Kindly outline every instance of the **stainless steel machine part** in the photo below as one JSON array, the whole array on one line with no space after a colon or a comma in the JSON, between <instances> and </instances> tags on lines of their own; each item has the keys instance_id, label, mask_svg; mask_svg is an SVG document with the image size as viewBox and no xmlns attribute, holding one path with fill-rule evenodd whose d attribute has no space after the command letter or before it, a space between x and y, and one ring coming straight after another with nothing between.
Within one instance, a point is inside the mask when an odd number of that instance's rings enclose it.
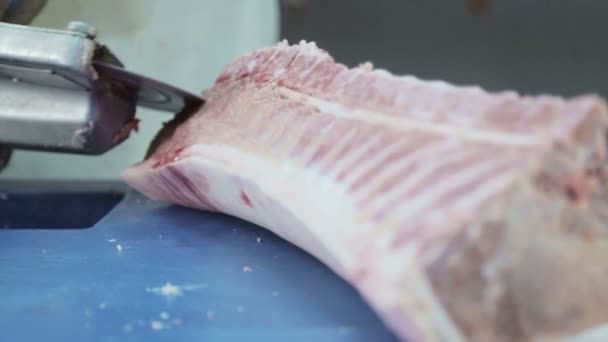
<instances>
[{"instance_id":1,"label":"stainless steel machine part","mask_svg":"<svg viewBox=\"0 0 608 342\"><path fill-rule=\"evenodd\" d=\"M82 32L52 30L1 23L0 31L0 142L15 147L79 153L99 154L106 151L118 143L112 136L134 118L136 102L125 92L121 92L119 85L99 78L91 64L99 54L108 54L97 43Z\"/></svg>"},{"instance_id":2,"label":"stainless steel machine part","mask_svg":"<svg viewBox=\"0 0 608 342\"><path fill-rule=\"evenodd\" d=\"M122 64L107 47L95 40L96 28L82 22L70 22L66 30L55 30L0 23L0 143L7 147L84 154L101 154L118 145L129 136L130 131L137 128L136 107L140 105L173 113L196 109L204 102L200 97L164 83L125 70Z\"/></svg>"},{"instance_id":3,"label":"stainless steel machine part","mask_svg":"<svg viewBox=\"0 0 608 342\"><path fill-rule=\"evenodd\" d=\"M47 0L0 0L0 21L21 24L28 24L37 16L47 3ZM0 145L0 171L6 167L12 154L12 149L5 145Z\"/></svg>"}]
</instances>

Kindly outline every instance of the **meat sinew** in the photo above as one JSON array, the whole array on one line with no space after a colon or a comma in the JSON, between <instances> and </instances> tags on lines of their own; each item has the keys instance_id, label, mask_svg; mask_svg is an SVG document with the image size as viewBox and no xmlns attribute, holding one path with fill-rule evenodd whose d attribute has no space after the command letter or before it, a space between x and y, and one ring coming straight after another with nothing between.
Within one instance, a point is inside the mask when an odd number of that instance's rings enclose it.
<instances>
[{"instance_id":1,"label":"meat sinew","mask_svg":"<svg viewBox=\"0 0 608 342\"><path fill-rule=\"evenodd\" d=\"M603 99L591 95L565 99L554 96L521 96L513 92L490 93L477 87L454 86L441 81L424 81L411 76L396 76L367 64L351 69L335 62L331 56L311 43L292 45L282 42L238 58L227 66L204 96L207 102L197 113L179 115L158 134L145 161L129 167L123 175L128 183L151 198L200 209L227 213L261 225L313 254L355 287L400 338L415 341L513 341L550 340L601 333L608 322L608 175L606 161L607 109Z\"/></svg>"}]
</instances>

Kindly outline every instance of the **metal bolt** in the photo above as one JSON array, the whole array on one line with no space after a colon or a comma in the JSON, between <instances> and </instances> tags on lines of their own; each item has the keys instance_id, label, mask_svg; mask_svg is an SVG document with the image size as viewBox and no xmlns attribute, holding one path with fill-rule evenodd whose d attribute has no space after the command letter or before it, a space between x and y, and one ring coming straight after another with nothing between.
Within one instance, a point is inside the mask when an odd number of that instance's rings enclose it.
<instances>
[{"instance_id":1,"label":"metal bolt","mask_svg":"<svg viewBox=\"0 0 608 342\"><path fill-rule=\"evenodd\" d=\"M79 21L72 21L68 23L67 28L68 30L85 34L87 37L91 38L95 38L97 34L97 29L91 25L87 23Z\"/></svg>"}]
</instances>

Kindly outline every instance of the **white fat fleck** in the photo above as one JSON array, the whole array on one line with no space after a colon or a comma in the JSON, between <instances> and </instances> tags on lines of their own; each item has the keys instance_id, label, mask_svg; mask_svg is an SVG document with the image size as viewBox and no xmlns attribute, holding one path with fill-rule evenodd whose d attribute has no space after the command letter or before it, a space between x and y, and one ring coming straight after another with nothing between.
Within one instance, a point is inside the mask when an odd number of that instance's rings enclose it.
<instances>
[{"instance_id":1,"label":"white fat fleck","mask_svg":"<svg viewBox=\"0 0 608 342\"><path fill-rule=\"evenodd\" d=\"M203 288L207 286L207 284L196 284L184 285L180 286L167 282L162 287L152 288L145 288L146 292L156 294L165 297L169 299L179 296L183 296L185 291L194 291Z\"/></svg>"},{"instance_id":2,"label":"white fat fleck","mask_svg":"<svg viewBox=\"0 0 608 342\"><path fill-rule=\"evenodd\" d=\"M392 73L385 69L377 68L379 69L375 69L375 73L380 76L387 77L394 77L394 75Z\"/></svg>"},{"instance_id":3,"label":"white fat fleck","mask_svg":"<svg viewBox=\"0 0 608 342\"><path fill-rule=\"evenodd\" d=\"M118 244L116 245L116 249L119 253L123 251L123 249L122 245Z\"/></svg>"},{"instance_id":4,"label":"white fat fleck","mask_svg":"<svg viewBox=\"0 0 608 342\"><path fill-rule=\"evenodd\" d=\"M257 236L256 241L258 244L262 242L262 240L259 236L258 238Z\"/></svg>"},{"instance_id":5,"label":"white fat fleck","mask_svg":"<svg viewBox=\"0 0 608 342\"><path fill-rule=\"evenodd\" d=\"M365 62L361 64L360 63L359 67L361 70L368 71L373 71L374 65L373 67L373 63L369 62Z\"/></svg>"},{"instance_id":6,"label":"white fat fleck","mask_svg":"<svg viewBox=\"0 0 608 342\"><path fill-rule=\"evenodd\" d=\"M168 282L168 283L159 288L147 288L146 291L149 292L155 293L166 297L171 297L182 296L183 294L182 288L178 286L172 284Z\"/></svg>"},{"instance_id":7,"label":"white fat fleck","mask_svg":"<svg viewBox=\"0 0 608 342\"><path fill-rule=\"evenodd\" d=\"M163 312L160 312L159 317L163 320L168 320L170 317L169 313L165 311L161 311Z\"/></svg>"},{"instance_id":8,"label":"white fat fleck","mask_svg":"<svg viewBox=\"0 0 608 342\"><path fill-rule=\"evenodd\" d=\"M8 194L4 193L0 193L0 200L8 200Z\"/></svg>"},{"instance_id":9,"label":"white fat fleck","mask_svg":"<svg viewBox=\"0 0 608 342\"><path fill-rule=\"evenodd\" d=\"M285 68L279 68L275 70L273 74L274 77L279 77L285 74L286 71Z\"/></svg>"},{"instance_id":10,"label":"white fat fleck","mask_svg":"<svg viewBox=\"0 0 608 342\"><path fill-rule=\"evenodd\" d=\"M442 80L429 80L428 83L433 86L441 90L449 90L454 88L454 85Z\"/></svg>"},{"instance_id":11,"label":"white fat fleck","mask_svg":"<svg viewBox=\"0 0 608 342\"><path fill-rule=\"evenodd\" d=\"M415 111L411 111L410 114L417 119L419 119L425 121L431 121L434 119L436 112L432 111L421 110L417 110Z\"/></svg>"},{"instance_id":12,"label":"white fat fleck","mask_svg":"<svg viewBox=\"0 0 608 342\"><path fill-rule=\"evenodd\" d=\"M98 307L101 310L103 310L107 308L107 302L103 302L99 304Z\"/></svg>"},{"instance_id":13,"label":"white fat fleck","mask_svg":"<svg viewBox=\"0 0 608 342\"><path fill-rule=\"evenodd\" d=\"M252 60L248 62L247 67L247 71L250 73L254 71L257 65L257 62L254 60Z\"/></svg>"},{"instance_id":14,"label":"white fat fleck","mask_svg":"<svg viewBox=\"0 0 608 342\"><path fill-rule=\"evenodd\" d=\"M319 132L319 134L324 135L325 135L331 131L336 125L336 123L335 121L331 121L331 122L323 127Z\"/></svg>"},{"instance_id":15,"label":"white fat fleck","mask_svg":"<svg viewBox=\"0 0 608 342\"><path fill-rule=\"evenodd\" d=\"M248 266L244 266L242 270L244 272L252 272L252 268Z\"/></svg>"},{"instance_id":16,"label":"white fat fleck","mask_svg":"<svg viewBox=\"0 0 608 342\"><path fill-rule=\"evenodd\" d=\"M474 129L474 124L479 121L478 120L479 114L469 113L464 113L458 112L454 111L456 112L452 112L450 116L450 120L455 123L462 125L462 126L470 129Z\"/></svg>"},{"instance_id":17,"label":"white fat fleck","mask_svg":"<svg viewBox=\"0 0 608 342\"><path fill-rule=\"evenodd\" d=\"M167 296L181 295L182 293L181 287L173 285L169 283L166 283L161 289L161 294Z\"/></svg>"},{"instance_id":18,"label":"white fat fleck","mask_svg":"<svg viewBox=\"0 0 608 342\"><path fill-rule=\"evenodd\" d=\"M109 239L105 240L110 243L116 242L118 240L114 238Z\"/></svg>"},{"instance_id":19,"label":"white fat fleck","mask_svg":"<svg viewBox=\"0 0 608 342\"><path fill-rule=\"evenodd\" d=\"M164 327L163 323L160 321L156 320L152 320L150 323L150 326L152 330L159 331L163 329Z\"/></svg>"}]
</instances>

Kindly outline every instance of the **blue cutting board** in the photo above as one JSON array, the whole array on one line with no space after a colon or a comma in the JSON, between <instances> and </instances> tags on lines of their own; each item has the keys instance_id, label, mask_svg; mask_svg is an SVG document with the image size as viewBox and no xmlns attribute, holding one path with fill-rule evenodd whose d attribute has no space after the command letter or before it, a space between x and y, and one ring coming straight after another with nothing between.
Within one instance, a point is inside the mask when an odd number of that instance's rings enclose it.
<instances>
[{"instance_id":1,"label":"blue cutting board","mask_svg":"<svg viewBox=\"0 0 608 342\"><path fill-rule=\"evenodd\" d=\"M73 190L67 185L0 184L0 341L323 341L395 341L394 337L352 287L307 253L264 229L235 218L152 202L126 189L123 197L76 186ZM104 217L91 227L82 229L102 213ZM40 228L52 220L55 229Z\"/></svg>"}]
</instances>

